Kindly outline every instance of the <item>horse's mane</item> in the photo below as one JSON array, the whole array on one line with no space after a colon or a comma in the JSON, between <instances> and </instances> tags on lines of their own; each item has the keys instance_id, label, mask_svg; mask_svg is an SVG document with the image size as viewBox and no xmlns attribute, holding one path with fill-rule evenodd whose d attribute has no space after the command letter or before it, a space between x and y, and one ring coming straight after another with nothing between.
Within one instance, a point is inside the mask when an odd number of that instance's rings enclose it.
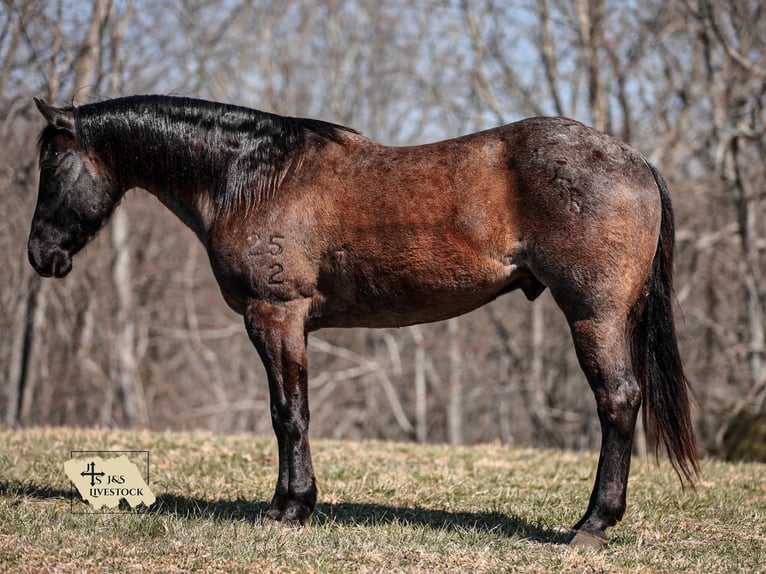
<instances>
[{"instance_id":1,"label":"horse's mane","mask_svg":"<svg viewBox=\"0 0 766 574\"><path fill-rule=\"evenodd\" d=\"M201 184L209 189L217 209L228 211L240 206L249 207L266 201L275 191L291 166L300 161L311 135L320 143L328 141L342 142L344 133L357 133L349 128L315 119L286 117L238 106L182 97L156 96L130 96L84 105L73 109L78 137L84 146L98 151L124 181L130 180L132 174L123 171L140 169L146 177L181 187ZM137 166L128 159L139 154L142 162Z\"/></svg>"}]
</instances>

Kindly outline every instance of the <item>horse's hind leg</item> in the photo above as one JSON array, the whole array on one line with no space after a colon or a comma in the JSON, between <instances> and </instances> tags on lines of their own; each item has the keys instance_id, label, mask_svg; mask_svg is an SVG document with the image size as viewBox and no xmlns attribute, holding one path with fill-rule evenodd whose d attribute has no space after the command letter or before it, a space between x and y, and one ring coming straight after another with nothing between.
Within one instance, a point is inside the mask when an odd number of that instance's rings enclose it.
<instances>
[{"instance_id":1,"label":"horse's hind leg","mask_svg":"<svg viewBox=\"0 0 766 574\"><path fill-rule=\"evenodd\" d=\"M602 431L602 443L596 478L587 511L575 527L576 532L571 544L581 545L602 546L609 542L604 530L622 519L626 506L626 494L635 426L641 401L641 392L633 372L626 335L625 317L621 317L619 312L613 306L610 312L581 317L566 310L579 361L596 398L597 409Z\"/></svg>"}]
</instances>

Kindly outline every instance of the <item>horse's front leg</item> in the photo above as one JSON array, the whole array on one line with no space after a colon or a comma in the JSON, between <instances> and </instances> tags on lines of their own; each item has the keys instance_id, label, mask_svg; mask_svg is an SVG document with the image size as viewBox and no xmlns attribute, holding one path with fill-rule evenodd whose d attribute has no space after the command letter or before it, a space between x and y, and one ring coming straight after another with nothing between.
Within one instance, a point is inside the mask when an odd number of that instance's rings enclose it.
<instances>
[{"instance_id":1,"label":"horse's front leg","mask_svg":"<svg viewBox=\"0 0 766 574\"><path fill-rule=\"evenodd\" d=\"M308 301L298 301L271 303L260 301L250 301L245 314L247 331L265 366L269 383L272 423L277 437L279 453L279 472L275 494L265 514L265 518L293 525L304 525L316 507L317 492L310 451L308 432L309 421L306 335L305 326L309 305Z\"/></svg>"}]
</instances>

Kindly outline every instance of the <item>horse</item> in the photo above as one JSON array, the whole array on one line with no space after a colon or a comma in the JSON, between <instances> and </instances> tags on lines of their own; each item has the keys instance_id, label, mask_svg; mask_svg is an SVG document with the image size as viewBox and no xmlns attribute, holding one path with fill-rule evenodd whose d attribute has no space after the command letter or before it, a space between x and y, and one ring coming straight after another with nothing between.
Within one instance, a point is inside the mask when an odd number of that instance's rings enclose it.
<instances>
[{"instance_id":1,"label":"horse","mask_svg":"<svg viewBox=\"0 0 766 574\"><path fill-rule=\"evenodd\" d=\"M286 117L237 106L179 97L133 96L62 108L34 99L46 123L39 137L39 191L28 242L28 260L41 276L65 277L72 269L72 259L104 225L128 189L142 188L155 196L195 232L205 248L225 302L238 314L267 372L271 417L278 445L278 479L263 519L300 527L306 524L318 502L309 441L307 333L327 327L397 327L441 320L463 314L517 289L532 301L547 288L566 318L580 365L595 396L603 440L588 508L573 529L571 544L603 547L610 541L605 531L623 518L635 427L642 404L644 423L658 453L661 441L682 484L692 484L700 469L690 409L690 390L679 353L673 317L674 216L667 184L657 169L632 147L576 121L558 117L537 117L432 144L404 147L382 146L350 128L314 119Z\"/></svg>"}]
</instances>

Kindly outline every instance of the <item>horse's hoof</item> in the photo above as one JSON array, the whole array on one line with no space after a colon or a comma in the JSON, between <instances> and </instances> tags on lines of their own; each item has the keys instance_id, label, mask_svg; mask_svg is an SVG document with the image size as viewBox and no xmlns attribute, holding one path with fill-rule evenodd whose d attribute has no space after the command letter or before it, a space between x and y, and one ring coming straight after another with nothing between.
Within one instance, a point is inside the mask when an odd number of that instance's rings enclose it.
<instances>
[{"instance_id":1,"label":"horse's hoof","mask_svg":"<svg viewBox=\"0 0 766 574\"><path fill-rule=\"evenodd\" d=\"M595 534L578 529L569 544L574 547L589 548L598 550L605 549L607 546L609 541L607 538L599 536Z\"/></svg>"},{"instance_id":2,"label":"horse's hoof","mask_svg":"<svg viewBox=\"0 0 766 574\"><path fill-rule=\"evenodd\" d=\"M263 526L270 528L278 529L291 530L301 530L305 525L295 520L291 520L284 517L278 520L270 518L264 516L262 520Z\"/></svg>"},{"instance_id":3,"label":"horse's hoof","mask_svg":"<svg viewBox=\"0 0 766 574\"><path fill-rule=\"evenodd\" d=\"M298 521L283 515L270 515L267 513L262 514L262 522L264 526L279 529L294 529L298 530L305 526Z\"/></svg>"},{"instance_id":4,"label":"horse's hoof","mask_svg":"<svg viewBox=\"0 0 766 574\"><path fill-rule=\"evenodd\" d=\"M268 508L262 515L262 521L265 523L278 524L282 522L283 516L283 511L275 508Z\"/></svg>"},{"instance_id":5,"label":"horse's hoof","mask_svg":"<svg viewBox=\"0 0 766 574\"><path fill-rule=\"evenodd\" d=\"M299 528L304 527L308 521L313 511L301 503L295 502L291 504L289 502L282 517L282 522L287 525Z\"/></svg>"},{"instance_id":6,"label":"horse's hoof","mask_svg":"<svg viewBox=\"0 0 766 574\"><path fill-rule=\"evenodd\" d=\"M304 527L310 517L311 513L307 508L299 506L288 506L285 510L275 509L276 508L269 509L262 514L262 523L289 528L294 528L298 529Z\"/></svg>"}]
</instances>

